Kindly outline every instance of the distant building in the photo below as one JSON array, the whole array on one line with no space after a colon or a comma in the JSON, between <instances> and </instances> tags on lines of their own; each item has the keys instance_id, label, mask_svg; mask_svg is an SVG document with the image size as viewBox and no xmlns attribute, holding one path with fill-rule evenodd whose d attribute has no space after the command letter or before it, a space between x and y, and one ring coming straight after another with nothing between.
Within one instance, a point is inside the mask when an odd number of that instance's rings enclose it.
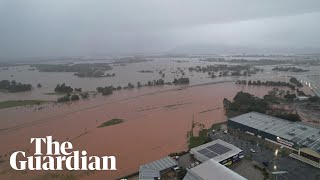
<instances>
[{"instance_id":1,"label":"distant building","mask_svg":"<svg viewBox=\"0 0 320 180\"><path fill-rule=\"evenodd\" d=\"M211 159L193 168L189 169L186 175L183 180L246 180L246 178L245 178L214 160L212 159Z\"/></svg>"},{"instance_id":2,"label":"distant building","mask_svg":"<svg viewBox=\"0 0 320 180\"><path fill-rule=\"evenodd\" d=\"M190 150L190 154L194 156L197 160L201 162L205 162L211 159L221 164L226 165L230 165L235 162L240 160L243 156L243 151L237 147L233 145L219 139L218 139L202 145L201 145Z\"/></svg>"},{"instance_id":3,"label":"distant building","mask_svg":"<svg viewBox=\"0 0 320 180\"><path fill-rule=\"evenodd\" d=\"M162 172L171 168L177 166L178 163L173 159L170 157L168 156L161 159L145 164L140 166L139 171L139 180L157 180L161 178L161 172Z\"/></svg>"},{"instance_id":4,"label":"distant building","mask_svg":"<svg viewBox=\"0 0 320 180\"><path fill-rule=\"evenodd\" d=\"M293 149L296 150L296 154L289 155L316 167L320 168L320 128L315 127L298 122L293 122L271 116L255 112L245 114L229 119L227 125L234 128L259 137L271 142L278 143Z\"/></svg>"}]
</instances>

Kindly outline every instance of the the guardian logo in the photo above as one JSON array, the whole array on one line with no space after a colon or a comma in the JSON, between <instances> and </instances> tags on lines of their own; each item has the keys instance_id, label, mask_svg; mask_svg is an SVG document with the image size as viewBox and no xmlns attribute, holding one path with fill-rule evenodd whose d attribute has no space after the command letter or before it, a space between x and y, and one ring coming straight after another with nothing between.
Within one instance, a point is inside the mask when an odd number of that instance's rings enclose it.
<instances>
[{"instance_id":1,"label":"the guardian logo","mask_svg":"<svg viewBox=\"0 0 320 180\"><path fill-rule=\"evenodd\" d=\"M10 158L10 164L13 169L18 170L116 170L116 158L113 156L105 156L101 157L95 156L87 156L87 152L83 150L81 153L78 151L73 151L73 146L71 142L67 142L60 143L56 141L52 142L52 136L48 136L45 138L31 138L30 143L35 143L35 152L33 156L26 157L26 152L22 151L18 151L13 153ZM45 152L41 147L46 147Z\"/></svg>"}]
</instances>

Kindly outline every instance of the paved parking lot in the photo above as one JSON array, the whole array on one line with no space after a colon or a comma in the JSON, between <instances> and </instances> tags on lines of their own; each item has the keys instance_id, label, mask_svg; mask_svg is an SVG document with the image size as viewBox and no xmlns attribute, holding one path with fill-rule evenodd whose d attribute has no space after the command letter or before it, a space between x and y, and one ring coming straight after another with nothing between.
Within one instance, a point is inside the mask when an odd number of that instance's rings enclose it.
<instances>
[{"instance_id":1,"label":"paved parking lot","mask_svg":"<svg viewBox=\"0 0 320 180\"><path fill-rule=\"evenodd\" d=\"M266 147L261 146L257 141L251 141L240 138L230 134L225 134L221 131L217 131L213 134L209 134L212 140L216 139L220 139L230 143L238 147L243 150L243 153L246 158L258 162L262 166L266 167L269 172L282 171L287 171L287 174L281 174L276 177L279 180L283 179L294 180L320 180L320 170L314 167L297 160L285 155L280 155L282 150L279 147L277 156L276 152ZM270 163L267 167L263 165L264 161ZM255 153L250 152L250 149L254 149Z\"/></svg>"},{"instance_id":2,"label":"paved parking lot","mask_svg":"<svg viewBox=\"0 0 320 180\"><path fill-rule=\"evenodd\" d=\"M262 172L254 167L254 163L255 162L244 159L232 165L230 168L232 170L244 177L245 177L249 180L264 180L264 176Z\"/></svg>"}]
</instances>

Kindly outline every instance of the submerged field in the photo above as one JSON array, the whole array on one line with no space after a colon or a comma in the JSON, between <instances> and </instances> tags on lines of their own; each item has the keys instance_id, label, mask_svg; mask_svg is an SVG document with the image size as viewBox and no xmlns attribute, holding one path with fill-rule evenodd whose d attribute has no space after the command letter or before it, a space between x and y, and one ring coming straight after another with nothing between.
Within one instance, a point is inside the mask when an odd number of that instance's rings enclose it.
<instances>
[{"instance_id":1,"label":"submerged field","mask_svg":"<svg viewBox=\"0 0 320 180\"><path fill-rule=\"evenodd\" d=\"M232 83L217 84L191 87L182 89L148 88L139 91L119 92L107 97L98 96L94 99L88 102L81 102L67 105L49 107L38 111L33 111L27 108L17 109L19 110L7 109L0 110L0 113L4 115L5 120L0 122L1 127L6 128L6 131L0 131L0 140L9 142L0 147L0 153L9 155L13 150L22 149L34 149L28 143L31 137L43 137L49 134L55 139L59 141L71 140L75 149L86 150L89 155L113 155L117 157L117 166L118 170L113 172L108 172L108 178L113 179L137 171L140 165L149 161L160 158L167 155L172 152L178 152L188 149L187 138L187 134L192 128L193 121L199 125L194 128L195 134L202 127L208 128L214 123L224 122L226 119L222 103L224 97L232 97L243 88ZM117 117L127 120L126 122L104 128L96 128L101 124L105 123L105 119L111 119ZM251 87L245 90L259 96L263 95L269 90L265 88ZM87 176L81 176L82 178L99 179L106 175L102 172L97 172ZM7 173L0 174L0 177L20 176L8 170ZM26 175L31 177L36 176L32 173L27 173ZM8 165L8 161L1 164ZM13 119L17 120L13 123L11 120Z\"/></svg>"},{"instance_id":2,"label":"submerged field","mask_svg":"<svg viewBox=\"0 0 320 180\"><path fill-rule=\"evenodd\" d=\"M35 88L30 92L26 92L14 94L10 93L0 93L0 100L5 102L0 106L1 119L0 124L0 141L5 142L0 145L0 179L39 179L43 178L50 179L59 178L80 179L99 179L103 178L114 179L137 171L141 164L158 159L171 153L188 150L188 134L192 130L195 137L202 128L208 128L217 123L223 122L227 120L223 106L223 98L232 99L238 91L244 91L261 97L268 93L274 87L236 85L235 81L242 78L265 80L279 80L288 81L288 77L280 77L269 70L273 67L269 67L263 72L249 77L239 77L235 76L210 78L207 73L199 72L188 72L188 66L204 66L215 63L201 61L190 58L188 62L178 63L172 60L163 61L160 59L153 61L122 66L114 66L110 73L116 72L116 77L100 78L79 78L70 73L49 73L33 71L25 71L24 67L13 67L8 71L0 71L0 77L11 80L15 79L20 82L36 84L41 83L43 88ZM34 148L29 142L31 137L43 137L50 135L59 142L72 141L75 150L86 150L89 155L96 155L100 156L113 155L117 158L117 171L108 172L80 173L47 173L27 172L19 173L13 172L9 166L8 157L13 151L24 150L31 154ZM167 82L182 76L181 69L185 72L185 76L190 78L190 85L167 85L150 87L146 86L138 88L114 91L112 95L104 96L95 93L90 99L67 103L43 103L49 100L54 100L61 95L53 92L56 84L65 82L73 87L81 88L85 91L95 91L97 86L126 85L131 81L134 85L138 82L146 83L150 80L156 80L163 77L158 71L165 72L163 79ZM24 99L40 99L43 101L18 101ZM26 105L38 105L36 106L24 106ZM195 146L197 142L192 142ZM142 73L138 71L149 72Z\"/></svg>"},{"instance_id":3,"label":"submerged field","mask_svg":"<svg viewBox=\"0 0 320 180\"><path fill-rule=\"evenodd\" d=\"M39 105L45 103L46 103L49 101L39 100L8 100L10 101L6 101L0 102L0 109L15 107L20 106L35 105Z\"/></svg>"}]
</instances>

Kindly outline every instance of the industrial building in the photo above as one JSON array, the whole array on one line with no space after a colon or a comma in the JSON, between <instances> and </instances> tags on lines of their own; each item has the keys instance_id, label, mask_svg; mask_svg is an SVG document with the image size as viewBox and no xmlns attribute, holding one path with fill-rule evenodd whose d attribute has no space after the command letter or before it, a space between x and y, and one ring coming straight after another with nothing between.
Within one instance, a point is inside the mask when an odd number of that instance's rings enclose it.
<instances>
[{"instance_id":1,"label":"industrial building","mask_svg":"<svg viewBox=\"0 0 320 180\"><path fill-rule=\"evenodd\" d=\"M222 180L220 179L227 180L243 180L247 179L243 177L235 172L224 166L212 159L209 160L189 170L183 180Z\"/></svg>"},{"instance_id":2,"label":"industrial building","mask_svg":"<svg viewBox=\"0 0 320 180\"><path fill-rule=\"evenodd\" d=\"M230 180L237 179L241 180L245 180L245 178L236 173L225 166L231 165L233 163L240 160L243 156L242 154L242 150L233 145L219 139L218 139L202 145L201 145L190 150L190 154L196 159L202 163L188 170L186 175L183 180L215 180L213 179L221 180L219 179Z\"/></svg>"},{"instance_id":3,"label":"industrial building","mask_svg":"<svg viewBox=\"0 0 320 180\"><path fill-rule=\"evenodd\" d=\"M251 112L232 118L228 119L228 127L231 127L259 137L272 142L281 144L288 147L296 150L296 154L292 155L296 158L319 168L320 166L320 130L319 128L304 124L300 122L293 122L286 120L263 114L255 112Z\"/></svg>"},{"instance_id":4,"label":"industrial building","mask_svg":"<svg viewBox=\"0 0 320 180\"><path fill-rule=\"evenodd\" d=\"M161 174L162 172L171 168L177 166L178 162L173 159L170 157L168 156L161 159L145 164L140 166L139 171L139 180L152 180L159 179L161 178Z\"/></svg>"},{"instance_id":5,"label":"industrial building","mask_svg":"<svg viewBox=\"0 0 320 180\"><path fill-rule=\"evenodd\" d=\"M190 150L190 154L194 156L197 160L201 162L205 162L211 159L221 164L226 165L230 165L234 162L238 161L239 160L243 157L242 150L233 145L219 139L218 139L202 145L201 145Z\"/></svg>"}]
</instances>

